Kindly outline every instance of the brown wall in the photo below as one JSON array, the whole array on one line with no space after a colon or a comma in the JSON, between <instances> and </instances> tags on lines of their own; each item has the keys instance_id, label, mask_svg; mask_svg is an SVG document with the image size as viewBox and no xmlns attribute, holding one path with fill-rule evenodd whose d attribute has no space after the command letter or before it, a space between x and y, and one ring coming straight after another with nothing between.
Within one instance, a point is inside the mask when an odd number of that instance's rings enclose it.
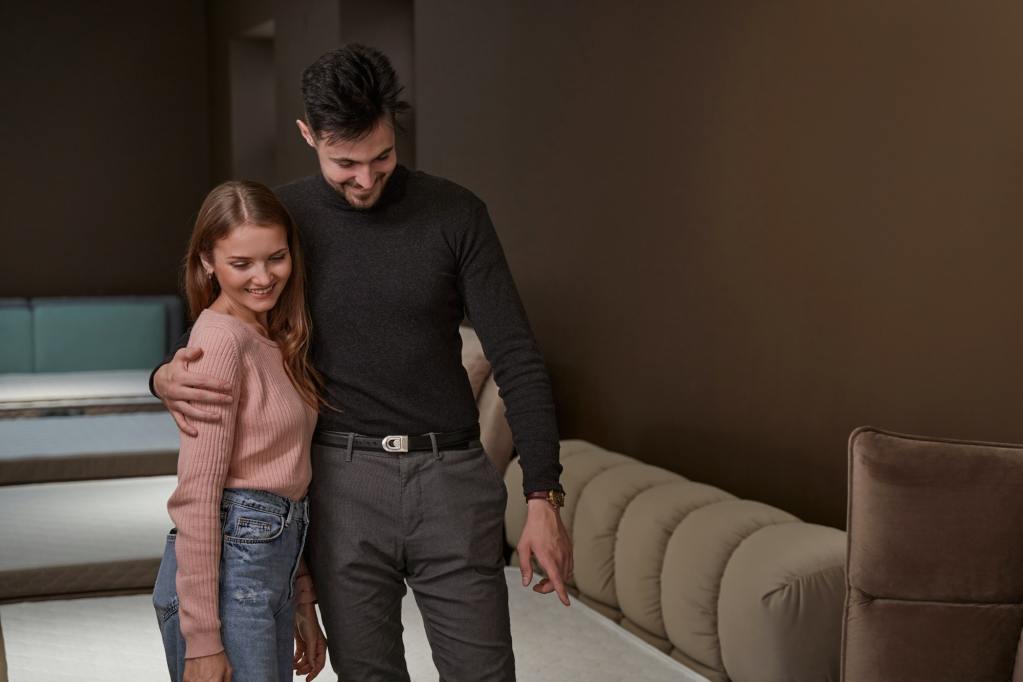
<instances>
[{"instance_id":1,"label":"brown wall","mask_svg":"<svg viewBox=\"0 0 1023 682\"><path fill-rule=\"evenodd\" d=\"M827 3L797 0L779 2L661 3L419 0L416 4L417 156L420 168L466 183L488 201L554 377L563 433L588 439L826 524L844 525L846 434L859 423L953 437L1023 441L1020 293L1023 289L1023 94L1017 73L1023 60L1023 5L901 2Z\"/></svg>"},{"instance_id":2,"label":"brown wall","mask_svg":"<svg viewBox=\"0 0 1023 682\"><path fill-rule=\"evenodd\" d=\"M0 68L4 97L0 120L4 149L0 157L1 230L7 262L0 270L0 296L89 295L167 293L177 290L179 266L199 203L213 184L240 174L273 185L317 171L314 154L299 137L294 121L302 112L299 75L319 55L348 41L369 42L390 54L412 97L412 0L384 0L367 5L345 0L193 0L163 4L114 0L102 3L5 3L0 6L0 42L5 48ZM268 20L273 20L273 46L269 53L245 37ZM404 163L414 163L413 125L399 146ZM231 111L232 88L250 97L245 111ZM245 78L230 80L231 59L250 64ZM232 139L255 140L254 144L232 145ZM258 129L272 127L266 139Z\"/></svg>"},{"instance_id":3,"label":"brown wall","mask_svg":"<svg viewBox=\"0 0 1023 682\"><path fill-rule=\"evenodd\" d=\"M414 0L374 0L370 3L363 0L341 0L341 44L358 43L377 48L387 55L393 66L404 89L401 98L410 103L415 103L414 25ZM413 113L399 119L400 130L396 142L396 152L401 163L412 168L416 168L415 147L415 117Z\"/></svg>"},{"instance_id":4,"label":"brown wall","mask_svg":"<svg viewBox=\"0 0 1023 682\"><path fill-rule=\"evenodd\" d=\"M376 0L370 3L347 0L210 0L210 50L212 157L214 182L242 176L271 185L280 184L317 171L315 154L300 137L295 120L303 116L301 92L301 75L305 68L323 54L350 42L362 42L385 51L391 58L410 95L414 92L414 75L412 67L412 0ZM237 153L232 150L232 114L230 63L233 43L267 21L273 22L273 61L274 95L273 171L269 172L251 163L239 168ZM405 135L399 138L399 155L404 163L414 163L413 125L409 124Z\"/></svg>"},{"instance_id":5,"label":"brown wall","mask_svg":"<svg viewBox=\"0 0 1023 682\"><path fill-rule=\"evenodd\" d=\"M0 43L4 46L0 69L3 98L0 117L3 151L0 155L0 234L3 238L4 265L0 269L0 296L168 293L175 290L178 265L193 217L208 183L205 2L154 3L114 0L102 3L4 3L0 9Z\"/></svg>"},{"instance_id":6,"label":"brown wall","mask_svg":"<svg viewBox=\"0 0 1023 682\"><path fill-rule=\"evenodd\" d=\"M211 123L212 176L214 183L241 176L272 185L313 172L316 162L298 135L294 120L301 113L300 76L306 65L337 44L339 27L337 0L299 0L289 3L282 0L212 0L209 4L210 35ZM273 21L274 133L274 169L265 175L237 168L237 160L232 145L232 121L231 92L232 84L230 71L232 43L267 21Z\"/></svg>"}]
</instances>

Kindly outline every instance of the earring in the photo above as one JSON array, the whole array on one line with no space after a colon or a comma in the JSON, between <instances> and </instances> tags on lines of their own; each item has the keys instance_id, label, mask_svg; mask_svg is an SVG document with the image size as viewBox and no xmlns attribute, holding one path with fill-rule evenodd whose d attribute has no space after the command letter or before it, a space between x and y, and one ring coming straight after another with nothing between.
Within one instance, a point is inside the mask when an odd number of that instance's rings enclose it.
<instances>
[{"instance_id":1,"label":"earring","mask_svg":"<svg viewBox=\"0 0 1023 682\"><path fill-rule=\"evenodd\" d=\"M206 271L208 278L212 280L214 273L212 270L208 270L210 271Z\"/></svg>"}]
</instances>

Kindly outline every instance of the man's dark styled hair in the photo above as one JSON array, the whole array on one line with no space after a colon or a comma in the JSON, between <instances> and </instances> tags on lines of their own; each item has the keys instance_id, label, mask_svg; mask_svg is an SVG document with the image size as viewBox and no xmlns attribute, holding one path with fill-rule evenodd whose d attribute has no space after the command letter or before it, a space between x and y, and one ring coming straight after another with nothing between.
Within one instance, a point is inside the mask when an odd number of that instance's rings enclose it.
<instances>
[{"instance_id":1,"label":"man's dark styled hair","mask_svg":"<svg viewBox=\"0 0 1023 682\"><path fill-rule=\"evenodd\" d=\"M397 76L388 58L378 50L357 44L351 44L322 56L304 71L302 77L302 89L307 123L317 137L325 137L328 142L360 140L370 133L382 116L388 116L398 130L397 116L410 108L408 103L399 99L404 88L398 83Z\"/></svg>"}]
</instances>

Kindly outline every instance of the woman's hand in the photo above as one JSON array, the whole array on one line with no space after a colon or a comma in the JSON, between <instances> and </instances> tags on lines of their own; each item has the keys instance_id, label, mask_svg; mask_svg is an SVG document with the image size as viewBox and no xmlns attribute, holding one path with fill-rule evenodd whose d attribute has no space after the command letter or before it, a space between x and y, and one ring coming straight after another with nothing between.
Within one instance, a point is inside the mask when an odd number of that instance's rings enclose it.
<instances>
[{"instance_id":1,"label":"woman's hand","mask_svg":"<svg viewBox=\"0 0 1023 682\"><path fill-rule=\"evenodd\" d=\"M185 660L184 682L232 682L232 670L226 652L222 651L212 655Z\"/></svg>"},{"instance_id":2,"label":"woman's hand","mask_svg":"<svg viewBox=\"0 0 1023 682\"><path fill-rule=\"evenodd\" d=\"M314 603L296 605L295 614L295 653L293 661L293 666L297 675L306 675L307 682L313 680L324 668L326 660L326 639L320 627Z\"/></svg>"}]
</instances>

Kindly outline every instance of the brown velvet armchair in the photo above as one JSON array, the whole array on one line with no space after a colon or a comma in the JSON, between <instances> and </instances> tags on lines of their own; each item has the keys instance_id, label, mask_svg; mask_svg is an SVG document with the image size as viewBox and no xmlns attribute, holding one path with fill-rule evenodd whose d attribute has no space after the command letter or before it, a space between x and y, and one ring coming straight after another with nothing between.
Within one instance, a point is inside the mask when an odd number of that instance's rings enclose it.
<instances>
[{"instance_id":1,"label":"brown velvet armchair","mask_svg":"<svg viewBox=\"0 0 1023 682\"><path fill-rule=\"evenodd\" d=\"M946 440L894 434L867 427L854 431L850 438L847 579L842 665L845 682L1004 682L1023 680L1023 662L1016 661L1023 619L1023 446Z\"/></svg>"}]
</instances>

